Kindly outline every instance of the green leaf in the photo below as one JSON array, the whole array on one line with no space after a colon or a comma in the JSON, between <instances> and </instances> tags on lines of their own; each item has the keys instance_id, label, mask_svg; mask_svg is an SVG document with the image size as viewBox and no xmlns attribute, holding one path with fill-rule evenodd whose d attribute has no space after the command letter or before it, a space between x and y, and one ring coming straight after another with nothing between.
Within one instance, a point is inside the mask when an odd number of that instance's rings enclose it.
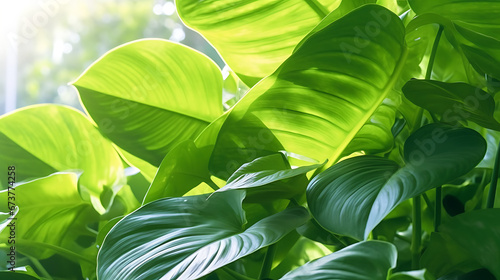
<instances>
[{"instance_id":1,"label":"green leaf","mask_svg":"<svg viewBox=\"0 0 500 280\"><path fill-rule=\"evenodd\" d=\"M176 144L188 139L194 140L206 126L222 114L222 76L216 64L203 54L184 46L168 41L156 39L149 39L131 42L113 49L90 66L74 84L78 90L85 109L106 136L121 148L133 155L146 161L155 166L159 166L163 158Z\"/></svg>"},{"instance_id":2,"label":"green leaf","mask_svg":"<svg viewBox=\"0 0 500 280\"><path fill-rule=\"evenodd\" d=\"M79 238L85 237L95 238L95 234L88 230L88 224L98 221L98 216L90 204L82 199L78 192L78 174L62 172L18 185L10 192L15 194L15 204L19 207L19 211L14 221L16 225L15 229L16 235L16 248L22 253L40 259L48 258L55 253L59 253L75 261L84 260L95 264L95 260L91 260L84 253L86 248L78 243ZM0 191L0 197L1 201L7 201L8 190ZM1 234L3 240L7 240L7 231ZM1 204L4 211L8 204ZM78 255L82 257L73 258Z\"/></svg>"},{"instance_id":3,"label":"green leaf","mask_svg":"<svg viewBox=\"0 0 500 280\"><path fill-rule=\"evenodd\" d=\"M0 271L0 279L17 280L39 280L41 279L36 273L30 266L25 266L27 267L18 267L13 270L15 271Z\"/></svg>"},{"instance_id":4,"label":"green leaf","mask_svg":"<svg viewBox=\"0 0 500 280\"><path fill-rule=\"evenodd\" d=\"M100 195L105 189L117 192L122 183L123 175L123 168L121 159L114 149L111 142L103 137L92 123L80 112L72 108L56 105L36 105L17 110L0 118L0 167L6 171L8 165L15 166L16 170L16 182L43 177L58 171L73 170L82 170L79 189L82 196L87 200L92 202L97 211L106 212L100 201ZM0 178L2 188L7 188L7 175Z\"/></svg>"},{"instance_id":5,"label":"green leaf","mask_svg":"<svg viewBox=\"0 0 500 280\"><path fill-rule=\"evenodd\" d=\"M437 81L425 80L409 80L402 89L406 97L415 104L434 113L442 115L442 121L447 122L455 122L458 120L469 120L490 129L500 130L500 124L494 119L493 114L495 110L495 103L493 97L489 94L481 89L465 83L446 83Z\"/></svg>"},{"instance_id":6,"label":"green leaf","mask_svg":"<svg viewBox=\"0 0 500 280\"><path fill-rule=\"evenodd\" d=\"M387 159L371 156L363 156L346 159L321 173L310 181L307 191L307 199L311 212L320 225L326 229L339 234L351 236L360 240L366 239L376 225L399 204L405 200L413 197L465 174L478 164L485 154L486 148L485 140L475 131L465 128L456 128L442 124L432 124L420 128L405 141L404 152L405 166L401 167L395 162Z\"/></svg>"},{"instance_id":7,"label":"green leaf","mask_svg":"<svg viewBox=\"0 0 500 280\"><path fill-rule=\"evenodd\" d=\"M419 17L423 16L427 19L420 21L424 24L434 22L445 26L445 31L450 42L458 49L462 51L475 69L482 74L486 73L494 77L500 77L500 73L498 63L500 60L500 51L498 51L500 44L500 21L497 20L500 16L500 2L493 0L484 0L480 1L470 0L409 0L410 5ZM481 49L474 48L479 45Z\"/></svg>"},{"instance_id":8,"label":"green leaf","mask_svg":"<svg viewBox=\"0 0 500 280\"><path fill-rule=\"evenodd\" d=\"M495 78L500 79L500 54L496 58L485 52L477 48L471 47L466 45L462 45L462 50L476 71L483 75L487 74L488 75Z\"/></svg>"},{"instance_id":9,"label":"green leaf","mask_svg":"<svg viewBox=\"0 0 500 280\"><path fill-rule=\"evenodd\" d=\"M339 10L337 17L342 15L359 6L366 3L374 3L375 1L345 1L342 6L338 0L299 0L279 1L269 0L248 2L235 0L205 0L201 1L191 0L180 0L176 2L178 14L186 25L201 33L216 48L232 70L248 85L252 86L262 78L273 73L283 61L289 57L297 44L331 11L335 9Z\"/></svg>"},{"instance_id":10,"label":"green leaf","mask_svg":"<svg viewBox=\"0 0 500 280\"><path fill-rule=\"evenodd\" d=\"M435 278L430 275L429 274L424 268L420 270L400 272L399 272L392 274L388 280L434 280Z\"/></svg>"},{"instance_id":11,"label":"green leaf","mask_svg":"<svg viewBox=\"0 0 500 280\"><path fill-rule=\"evenodd\" d=\"M386 280L390 269L396 267L397 253L395 246L390 243L379 241L364 241L350 246L329 255L308 263L292 271L279 280L307 279L316 280L324 279L353 280Z\"/></svg>"},{"instance_id":12,"label":"green leaf","mask_svg":"<svg viewBox=\"0 0 500 280\"><path fill-rule=\"evenodd\" d=\"M243 165L227 180L227 184L215 192L222 192L235 189L246 190L247 196L246 201L251 202L261 202L265 200L279 198L290 198L304 192L307 184L294 183L291 179L301 176L304 178L306 173L322 166L324 164L318 164L291 169L286 157L282 153L278 153L267 156L258 158L250 162Z\"/></svg>"},{"instance_id":13,"label":"green leaf","mask_svg":"<svg viewBox=\"0 0 500 280\"><path fill-rule=\"evenodd\" d=\"M460 246L469 257L486 268L498 279L500 278L500 268L498 265L500 262L500 225L497 218L500 217L500 209L483 209L469 212L456 216L439 228L439 232L447 242L451 242Z\"/></svg>"},{"instance_id":14,"label":"green leaf","mask_svg":"<svg viewBox=\"0 0 500 280\"><path fill-rule=\"evenodd\" d=\"M177 197L182 196L201 183L206 182L211 182L210 175L208 168L208 162L211 150L208 146L200 149L190 140L187 140L174 147L165 157L161 164L155 177L145 197L143 204L165 197Z\"/></svg>"},{"instance_id":15,"label":"green leaf","mask_svg":"<svg viewBox=\"0 0 500 280\"><path fill-rule=\"evenodd\" d=\"M240 191L217 193L207 200L207 195L163 199L147 204L118 222L106 237L98 256L98 279L158 279L163 277L167 279L196 279L238 259L276 242L288 233L308 220L308 212L302 207L291 208L262 220L244 230L246 222L242 208L244 192Z\"/></svg>"},{"instance_id":16,"label":"green leaf","mask_svg":"<svg viewBox=\"0 0 500 280\"><path fill-rule=\"evenodd\" d=\"M274 74L263 80L249 91L245 97L234 107L221 129L211 160L211 171L216 175L227 172L231 162L236 167L257 157L269 154L283 149L292 154L308 157L317 163L329 159L329 164L333 164L340 156L349 143L370 118L392 89L402 71L406 57L406 51L404 39L405 30L399 18L387 9L373 5L365 5L310 35L280 67Z\"/></svg>"}]
</instances>

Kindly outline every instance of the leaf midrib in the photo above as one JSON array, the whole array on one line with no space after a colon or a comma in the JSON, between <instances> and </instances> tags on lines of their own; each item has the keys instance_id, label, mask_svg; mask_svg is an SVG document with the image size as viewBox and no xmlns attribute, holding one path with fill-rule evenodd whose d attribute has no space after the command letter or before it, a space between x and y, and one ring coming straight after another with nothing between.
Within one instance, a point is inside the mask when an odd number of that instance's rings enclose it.
<instances>
[{"instance_id":1,"label":"leaf midrib","mask_svg":"<svg viewBox=\"0 0 500 280\"><path fill-rule=\"evenodd\" d=\"M112 94L108 94L101 91L92 89L84 86L82 86L75 84L74 86L78 88L79 89L83 89L88 91L115 98L140 104L141 105L155 108L166 111L167 112L180 115L203 122L208 125L212 122L215 118L213 120L201 118L201 117L190 115L184 112L174 110L170 108L166 108L157 106L150 104L149 104L135 100L130 99L126 99Z\"/></svg>"}]
</instances>

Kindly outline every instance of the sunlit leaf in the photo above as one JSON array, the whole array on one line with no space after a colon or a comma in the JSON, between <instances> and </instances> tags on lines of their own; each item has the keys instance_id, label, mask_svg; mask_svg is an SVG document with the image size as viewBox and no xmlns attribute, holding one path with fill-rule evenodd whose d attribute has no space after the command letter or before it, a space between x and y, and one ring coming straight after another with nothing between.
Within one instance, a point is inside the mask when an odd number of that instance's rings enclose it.
<instances>
[{"instance_id":1,"label":"sunlit leaf","mask_svg":"<svg viewBox=\"0 0 500 280\"><path fill-rule=\"evenodd\" d=\"M211 171L216 175L227 172L229 162L233 163L235 168L255 158L281 150L313 159L317 163L329 158L329 165L336 161L353 138L370 118L391 91L403 69L406 57L403 25L398 17L383 7L371 5L365 5L310 35L280 67L275 73L259 83L233 108L221 130L211 160Z\"/></svg>"},{"instance_id":2,"label":"sunlit leaf","mask_svg":"<svg viewBox=\"0 0 500 280\"><path fill-rule=\"evenodd\" d=\"M206 126L222 114L222 75L216 64L204 55L190 48L168 41L156 39L148 39L133 42L120 46L110 51L90 66L74 84L78 90L85 109L100 128L101 132L121 148L133 155L158 167L164 157L176 144L188 139L194 140Z\"/></svg>"},{"instance_id":3,"label":"sunlit leaf","mask_svg":"<svg viewBox=\"0 0 500 280\"><path fill-rule=\"evenodd\" d=\"M18 110L0 118L0 166L3 170L7 170L7 166L16 166L15 181L20 182L24 180L44 177L57 171L74 170L84 171L80 178L80 192L85 199L92 202L95 208L102 213L106 210L101 204L100 195L106 190L113 192L118 191L123 179L123 166L120 158L114 149L110 141L103 137L92 123L80 112L72 108L56 105L37 105ZM0 181L3 189L7 187L7 176L1 176Z\"/></svg>"}]
</instances>

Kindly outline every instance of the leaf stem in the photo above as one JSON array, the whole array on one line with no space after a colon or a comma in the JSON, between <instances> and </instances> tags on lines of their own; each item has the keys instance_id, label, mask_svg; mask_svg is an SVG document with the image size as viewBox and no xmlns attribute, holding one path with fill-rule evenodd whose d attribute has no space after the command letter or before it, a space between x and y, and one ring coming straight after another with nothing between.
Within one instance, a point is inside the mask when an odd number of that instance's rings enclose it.
<instances>
[{"instance_id":1,"label":"leaf stem","mask_svg":"<svg viewBox=\"0 0 500 280\"><path fill-rule=\"evenodd\" d=\"M431 78L432 70L438 47L440 39L441 36L444 28L442 25L439 25L439 28L435 38L431 52L427 69L425 77L426 80L429 80Z\"/></svg>"},{"instance_id":2,"label":"leaf stem","mask_svg":"<svg viewBox=\"0 0 500 280\"><path fill-rule=\"evenodd\" d=\"M305 1L315 12L319 17L320 19L321 20L328 15L329 12L328 9L316 0L305 0Z\"/></svg>"},{"instance_id":3,"label":"leaf stem","mask_svg":"<svg viewBox=\"0 0 500 280\"><path fill-rule=\"evenodd\" d=\"M437 232L438 232L438 228L441 222L441 218L442 202L442 186L440 186L436 188L435 193L435 210L434 215L435 213L434 222L434 231Z\"/></svg>"},{"instance_id":4,"label":"leaf stem","mask_svg":"<svg viewBox=\"0 0 500 280\"><path fill-rule=\"evenodd\" d=\"M215 191L219 190L220 188L210 179L206 180L205 183L206 183Z\"/></svg>"},{"instance_id":5,"label":"leaf stem","mask_svg":"<svg viewBox=\"0 0 500 280\"><path fill-rule=\"evenodd\" d=\"M272 265L276 250L276 246L277 245L273 244L268 247L264 260L261 271L259 277L259 279L264 279L269 277L272 267Z\"/></svg>"},{"instance_id":6,"label":"leaf stem","mask_svg":"<svg viewBox=\"0 0 500 280\"><path fill-rule=\"evenodd\" d=\"M29 256L27 256L31 263L37 268L44 278L46 278L49 280L53 280L53 279L50 275L36 258Z\"/></svg>"},{"instance_id":7,"label":"leaf stem","mask_svg":"<svg viewBox=\"0 0 500 280\"><path fill-rule=\"evenodd\" d=\"M497 148L497 154L495 160L493 172L491 180L490 187L487 199L486 208L493 208L494 205L497 186L498 176L499 172L500 158L500 142Z\"/></svg>"},{"instance_id":8,"label":"leaf stem","mask_svg":"<svg viewBox=\"0 0 500 280\"><path fill-rule=\"evenodd\" d=\"M411 248L412 260L412 270L418 270L420 267L419 261L420 259L421 235L421 199L420 195L413 198L413 206L412 221L413 225L412 234Z\"/></svg>"}]
</instances>

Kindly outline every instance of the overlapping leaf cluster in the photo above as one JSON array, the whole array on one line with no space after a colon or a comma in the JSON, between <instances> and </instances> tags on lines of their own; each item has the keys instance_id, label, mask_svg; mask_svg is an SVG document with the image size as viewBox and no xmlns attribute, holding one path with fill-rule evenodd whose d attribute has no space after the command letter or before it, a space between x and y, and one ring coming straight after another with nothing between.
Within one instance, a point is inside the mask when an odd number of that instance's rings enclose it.
<instances>
[{"instance_id":1,"label":"overlapping leaf cluster","mask_svg":"<svg viewBox=\"0 0 500 280\"><path fill-rule=\"evenodd\" d=\"M500 235L498 201L494 199L498 170L494 163L500 139L497 104L500 87L500 1L441 0L377 1L281 0L177 0L177 10L183 21L214 45L233 72L225 82L219 68L208 57L186 46L160 39L142 39L115 48L95 62L74 83L87 114L60 105L42 105L21 109L0 118L1 168L16 166L17 175L15 188L18 224L16 244L22 267L17 272L1 271L0 275L14 279L147 279L422 279L500 279ZM232 84L250 88L236 104L223 104L222 93ZM1 178L0 200L7 201L9 182ZM53 264L73 263L73 271L59 271Z\"/></svg>"}]
</instances>

